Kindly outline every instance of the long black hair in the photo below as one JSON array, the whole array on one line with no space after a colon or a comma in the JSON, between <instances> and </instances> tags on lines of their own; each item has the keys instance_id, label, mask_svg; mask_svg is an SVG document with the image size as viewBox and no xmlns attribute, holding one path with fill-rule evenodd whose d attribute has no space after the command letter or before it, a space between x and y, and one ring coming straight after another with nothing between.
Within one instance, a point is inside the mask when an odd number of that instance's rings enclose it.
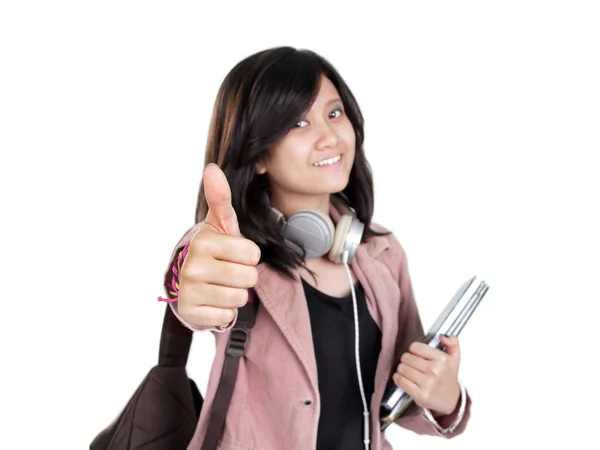
<instances>
[{"instance_id":1,"label":"long black hair","mask_svg":"<svg viewBox=\"0 0 600 450\"><path fill-rule=\"evenodd\" d=\"M319 91L321 76L327 77L336 88L342 100L346 114L353 126L356 138L355 158L347 186L339 195L355 210L357 218L366 225L363 242L375 235L381 235L370 228L374 207L374 191L371 169L363 151L364 131L364 120L356 99L338 72L326 59L312 51L290 47L277 47L258 52L239 62L226 76L219 90L215 103L208 138L204 164L215 163L224 171L232 190L232 204L237 214L241 233L261 247L261 260L284 275L292 276L291 269L303 264L303 259L285 245L280 229L274 220L270 220L269 183L266 175L256 174L256 163L266 157L271 147L285 136L302 115L309 110ZM203 185L201 181L196 211L196 222L202 221L208 212Z\"/></svg>"}]
</instances>

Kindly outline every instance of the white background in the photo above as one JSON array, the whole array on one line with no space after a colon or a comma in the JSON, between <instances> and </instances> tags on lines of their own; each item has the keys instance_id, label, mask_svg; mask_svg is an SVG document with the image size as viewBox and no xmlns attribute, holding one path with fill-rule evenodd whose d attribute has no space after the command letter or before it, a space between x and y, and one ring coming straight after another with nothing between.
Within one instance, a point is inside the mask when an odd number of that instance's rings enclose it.
<instances>
[{"instance_id":1,"label":"white background","mask_svg":"<svg viewBox=\"0 0 600 450\"><path fill-rule=\"evenodd\" d=\"M2 321L0 449L82 449L113 419L155 361L164 304L156 302L172 246L193 220L209 118L218 86L232 65L252 53L271 46L288 45L313 49L332 61L352 88L366 116L366 150L376 178L376 220L396 231L408 253L411 272L424 323L428 325L461 282L473 274L484 276L492 288L461 337L463 356L460 374L473 395L473 416L465 434L451 441L415 435L398 428L388 430L395 449L505 448L555 444L577 448L598 448L597 322L598 282L598 151L600 147L600 15L593 1L413 2L393 7L373 1L354 5L344 2L242 2L238 5L123 0L98 2L68 1L41 2L5 1L0 8L0 92ZM204 387L213 351L210 335L197 336L188 371Z\"/></svg>"}]
</instances>

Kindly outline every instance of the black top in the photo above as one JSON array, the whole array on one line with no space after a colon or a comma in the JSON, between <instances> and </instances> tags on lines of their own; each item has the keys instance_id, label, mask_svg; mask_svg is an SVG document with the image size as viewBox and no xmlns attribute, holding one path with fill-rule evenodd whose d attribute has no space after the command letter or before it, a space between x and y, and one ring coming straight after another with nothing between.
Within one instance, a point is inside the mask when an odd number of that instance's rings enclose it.
<instances>
[{"instance_id":1,"label":"black top","mask_svg":"<svg viewBox=\"0 0 600 450\"><path fill-rule=\"evenodd\" d=\"M364 420L362 403L356 368L355 351L354 318L352 292L343 298L335 298L320 292L303 280L304 289L309 309L317 368L321 406L317 442L317 450L364 450L363 436ZM381 345L381 332L368 311L364 291L358 283L355 287L359 322L359 341L361 370L363 377L363 386L368 408L374 388L374 378Z\"/></svg>"}]
</instances>

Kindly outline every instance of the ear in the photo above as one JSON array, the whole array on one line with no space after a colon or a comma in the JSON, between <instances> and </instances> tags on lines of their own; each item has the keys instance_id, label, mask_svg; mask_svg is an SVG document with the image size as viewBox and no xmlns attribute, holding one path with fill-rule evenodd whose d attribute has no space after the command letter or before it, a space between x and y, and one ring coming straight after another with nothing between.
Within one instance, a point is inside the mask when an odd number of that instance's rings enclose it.
<instances>
[{"instance_id":1,"label":"ear","mask_svg":"<svg viewBox=\"0 0 600 450\"><path fill-rule=\"evenodd\" d=\"M261 175L266 173L267 170L266 167L262 161L256 163L256 170L257 174Z\"/></svg>"}]
</instances>

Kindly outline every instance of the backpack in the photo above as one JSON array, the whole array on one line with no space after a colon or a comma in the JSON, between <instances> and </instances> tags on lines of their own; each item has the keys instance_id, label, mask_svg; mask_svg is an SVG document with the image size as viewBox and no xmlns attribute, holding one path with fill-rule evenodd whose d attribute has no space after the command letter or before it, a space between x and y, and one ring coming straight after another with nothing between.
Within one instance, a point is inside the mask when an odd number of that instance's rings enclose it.
<instances>
[{"instance_id":1,"label":"backpack","mask_svg":"<svg viewBox=\"0 0 600 450\"><path fill-rule=\"evenodd\" d=\"M179 322L171 310L170 305L166 305L160 340L158 364L153 366L115 420L99 433L90 444L90 450L185 450L193 437L203 404L203 399L195 382L187 376L186 366L193 332ZM239 309L237 321L230 331L222 373L210 413L209 424L201 450L215 450L222 433L226 415L234 388L240 360L245 354L250 331L255 322L258 305L258 297L254 296L254 300Z\"/></svg>"}]
</instances>

